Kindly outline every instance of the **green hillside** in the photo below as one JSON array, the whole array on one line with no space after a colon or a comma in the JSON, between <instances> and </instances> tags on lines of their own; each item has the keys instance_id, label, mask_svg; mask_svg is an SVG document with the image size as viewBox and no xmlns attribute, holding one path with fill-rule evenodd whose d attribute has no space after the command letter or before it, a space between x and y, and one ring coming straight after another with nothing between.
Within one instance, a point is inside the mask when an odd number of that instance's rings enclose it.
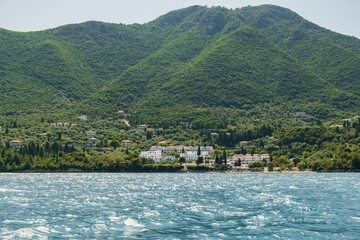
<instances>
[{"instance_id":1,"label":"green hillside","mask_svg":"<svg viewBox=\"0 0 360 240\"><path fill-rule=\"evenodd\" d=\"M359 95L360 85L360 40L354 37L350 37L335 33L320 27L302 18L295 13L286 9L269 5L252 8L247 8L241 9L240 13L250 25L265 35L285 51L306 67L326 80L337 88L349 91L355 94Z\"/></svg>"},{"instance_id":2,"label":"green hillside","mask_svg":"<svg viewBox=\"0 0 360 240\"><path fill-rule=\"evenodd\" d=\"M216 122L219 126L243 117L273 120L292 117L294 111L305 111L321 121L356 114L360 100L360 40L329 31L307 21L288 9L270 5L231 10L220 7L210 8L195 6L171 12L149 23L128 25L91 22L70 25L39 32L21 33L0 29L0 96L5 104L0 105L0 113L5 114L51 111L73 114L80 112L99 117L108 115L121 109L131 113L132 124L145 123L159 126L177 124L182 121L197 121Z\"/></svg>"}]
</instances>

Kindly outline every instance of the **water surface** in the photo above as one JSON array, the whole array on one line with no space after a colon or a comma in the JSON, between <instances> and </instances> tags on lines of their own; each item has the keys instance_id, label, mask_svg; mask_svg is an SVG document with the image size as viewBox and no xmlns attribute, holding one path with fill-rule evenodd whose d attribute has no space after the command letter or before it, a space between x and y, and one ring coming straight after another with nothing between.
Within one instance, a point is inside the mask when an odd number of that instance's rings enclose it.
<instances>
[{"instance_id":1,"label":"water surface","mask_svg":"<svg viewBox=\"0 0 360 240\"><path fill-rule=\"evenodd\" d=\"M0 239L145 239L305 239L360 239L360 174L344 173L329 173L325 174L311 173L244 173L240 174L220 173L188 174L111 173L61 174L0 174Z\"/></svg>"}]
</instances>

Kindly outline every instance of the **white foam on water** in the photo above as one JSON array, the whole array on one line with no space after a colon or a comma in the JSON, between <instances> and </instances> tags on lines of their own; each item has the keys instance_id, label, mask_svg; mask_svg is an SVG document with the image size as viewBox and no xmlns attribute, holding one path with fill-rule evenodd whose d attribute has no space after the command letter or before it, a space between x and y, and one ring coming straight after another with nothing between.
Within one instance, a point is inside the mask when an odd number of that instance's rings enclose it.
<instances>
[{"instance_id":1,"label":"white foam on water","mask_svg":"<svg viewBox=\"0 0 360 240\"><path fill-rule=\"evenodd\" d=\"M360 222L360 217L351 216L351 218L359 222Z\"/></svg>"},{"instance_id":2,"label":"white foam on water","mask_svg":"<svg viewBox=\"0 0 360 240\"><path fill-rule=\"evenodd\" d=\"M90 228L96 233L98 233L103 232L108 230L106 225L102 223L98 223L100 224L95 224Z\"/></svg>"},{"instance_id":3,"label":"white foam on water","mask_svg":"<svg viewBox=\"0 0 360 240\"><path fill-rule=\"evenodd\" d=\"M298 189L298 188L294 186L290 186L289 189Z\"/></svg>"},{"instance_id":4,"label":"white foam on water","mask_svg":"<svg viewBox=\"0 0 360 240\"><path fill-rule=\"evenodd\" d=\"M110 215L109 220L112 222L119 222L121 219L121 217L111 216Z\"/></svg>"},{"instance_id":5,"label":"white foam on water","mask_svg":"<svg viewBox=\"0 0 360 240\"><path fill-rule=\"evenodd\" d=\"M14 231L8 232L3 232L2 235L0 235L2 239L20 239L18 238L28 239L33 238L35 235L34 230L30 228L22 228Z\"/></svg>"},{"instance_id":6,"label":"white foam on water","mask_svg":"<svg viewBox=\"0 0 360 240\"><path fill-rule=\"evenodd\" d=\"M158 211L154 210L153 211L149 211L144 213L144 217L157 216L161 215L160 214Z\"/></svg>"},{"instance_id":7,"label":"white foam on water","mask_svg":"<svg viewBox=\"0 0 360 240\"><path fill-rule=\"evenodd\" d=\"M3 193L8 192L25 192L22 190L10 189L4 188L0 188L0 192L5 192Z\"/></svg>"},{"instance_id":8,"label":"white foam on water","mask_svg":"<svg viewBox=\"0 0 360 240\"><path fill-rule=\"evenodd\" d=\"M151 224L158 226L162 226L164 224L157 222L151 222Z\"/></svg>"},{"instance_id":9,"label":"white foam on water","mask_svg":"<svg viewBox=\"0 0 360 240\"><path fill-rule=\"evenodd\" d=\"M45 226L38 226L40 227L36 227L35 229L38 233L39 232L43 233L47 235L51 232L50 231L49 227Z\"/></svg>"},{"instance_id":10,"label":"white foam on water","mask_svg":"<svg viewBox=\"0 0 360 240\"><path fill-rule=\"evenodd\" d=\"M19 223L26 224L27 222L28 221L16 220L11 220L7 219L2 222L5 224Z\"/></svg>"},{"instance_id":11,"label":"white foam on water","mask_svg":"<svg viewBox=\"0 0 360 240\"><path fill-rule=\"evenodd\" d=\"M129 217L128 219L127 217L126 221L125 219L123 223L127 226L136 227L144 228L145 226L139 223L135 220Z\"/></svg>"}]
</instances>

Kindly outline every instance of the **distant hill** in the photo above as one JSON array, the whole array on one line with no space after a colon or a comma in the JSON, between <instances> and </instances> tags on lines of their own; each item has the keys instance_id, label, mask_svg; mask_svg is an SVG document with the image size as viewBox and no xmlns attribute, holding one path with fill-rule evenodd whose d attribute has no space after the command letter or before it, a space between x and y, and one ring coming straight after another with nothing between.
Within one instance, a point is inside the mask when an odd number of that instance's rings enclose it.
<instances>
[{"instance_id":1,"label":"distant hill","mask_svg":"<svg viewBox=\"0 0 360 240\"><path fill-rule=\"evenodd\" d=\"M156 125L176 123L182 121L198 121L202 119L221 122L242 117L273 119L289 117L296 111L305 111L321 121L358 112L360 101L360 40L332 32L309 22L290 10L271 5L230 10L219 6L211 8L195 6L171 12L151 22L144 24L123 25L94 22L70 25L39 32L20 33L0 29L0 95L4 103L0 107L2 113L41 111L45 110L80 111L99 116L104 116L121 109L132 114L132 123L144 123Z\"/></svg>"}]
</instances>

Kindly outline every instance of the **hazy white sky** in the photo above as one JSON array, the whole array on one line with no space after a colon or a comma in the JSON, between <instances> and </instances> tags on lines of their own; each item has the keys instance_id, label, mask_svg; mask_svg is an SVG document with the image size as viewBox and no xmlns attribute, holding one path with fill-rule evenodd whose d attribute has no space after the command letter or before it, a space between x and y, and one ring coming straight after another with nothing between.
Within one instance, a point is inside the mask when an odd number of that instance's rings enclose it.
<instances>
[{"instance_id":1,"label":"hazy white sky","mask_svg":"<svg viewBox=\"0 0 360 240\"><path fill-rule=\"evenodd\" d=\"M144 23L152 20L172 10L187 7L193 5L224 6L230 8L239 8L250 5L253 6L264 4L273 4L289 8L308 20L334 31L360 38L360 28L357 26L360 21L360 0L125 0L21 0L0 0L0 27L3 28L16 31L29 31L42 30L72 23L78 23L86 21L93 20L115 23Z\"/></svg>"}]
</instances>

